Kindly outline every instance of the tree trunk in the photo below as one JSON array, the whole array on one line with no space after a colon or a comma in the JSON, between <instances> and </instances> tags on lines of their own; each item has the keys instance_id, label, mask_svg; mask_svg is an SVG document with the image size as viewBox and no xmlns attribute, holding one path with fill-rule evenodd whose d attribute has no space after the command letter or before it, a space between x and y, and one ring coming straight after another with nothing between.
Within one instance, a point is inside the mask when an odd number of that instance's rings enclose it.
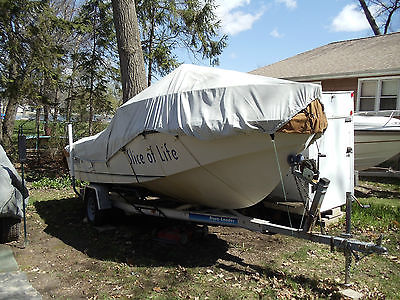
<instances>
[{"instance_id":1,"label":"tree trunk","mask_svg":"<svg viewBox=\"0 0 400 300\"><path fill-rule=\"evenodd\" d=\"M155 24L155 8L153 8L151 18L152 18L150 35L149 39L148 52L149 57L148 62L148 72L147 85L149 86L151 85L152 75L153 55L152 51L154 34Z\"/></svg>"},{"instance_id":2,"label":"tree trunk","mask_svg":"<svg viewBox=\"0 0 400 300\"><path fill-rule=\"evenodd\" d=\"M72 100L73 94L72 96L73 90L73 79L71 75L70 80L70 81L68 89L68 93L66 101L66 111L65 116L66 122L70 123L72 112L73 98Z\"/></svg>"},{"instance_id":3,"label":"tree trunk","mask_svg":"<svg viewBox=\"0 0 400 300\"><path fill-rule=\"evenodd\" d=\"M366 6L365 0L359 0L359 2L369 23L373 31L376 36L381 34L379 27L378 27L374 18L370 12L367 5Z\"/></svg>"},{"instance_id":4,"label":"tree trunk","mask_svg":"<svg viewBox=\"0 0 400 300\"><path fill-rule=\"evenodd\" d=\"M146 88L146 76L142 49L140 39L138 24L134 0L112 0L114 23L116 31L120 64L121 75L123 94L123 101L124 103L137 94Z\"/></svg>"},{"instance_id":5,"label":"tree trunk","mask_svg":"<svg viewBox=\"0 0 400 300\"><path fill-rule=\"evenodd\" d=\"M49 126L49 107L48 105L44 105L43 108L44 118L43 122L44 121L43 125L44 129L44 135L50 135Z\"/></svg>"},{"instance_id":6,"label":"tree trunk","mask_svg":"<svg viewBox=\"0 0 400 300\"><path fill-rule=\"evenodd\" d=\"M55 101L57 105L54 108L52 116L53 124L54 124L58 121L59 105L60 101L59 96L59 87L57 84L57 87L55 91ZM52 127L54 127L53 125Z\"/></svg>"},{"instance_id":7,"label":"tree trunk","mask_svg":"<svg viewBox=\"0 0 400 300\"><path fill-rule=\"evenodd\" d=\"M11 144L12 140L12 136L14 129L15 121L19 102L17 78L17 69L16 62L12 61L9 67L9 78L11 82L12 86L10 86L6 89L9 91L7 96L8 100L5 112L5 114L2 126L2 140L3 144L7 149Z\"/></svg>"},{"instance_id":8,"label":"tree trunk","mask_svg":"<svg viewBox=\"0 0 400 300\"><path fill-rule=\"evenodd\" d=\"M93 120L94 116L93 105L93 100L92 91L90 91L89 100L89 111L88 128L88 134L91 135L92 135L93 129Z\"/></svg>"},{"instance_id":9,"label":"tree trunk","mask_svg":"<svg viewBox=\"0 0 400 300\"><path fill-rule=\"evenodd\" d=\"M3 129L3 111L5 111L4 108L4 103L2 99L0 99L0 142L2 145L3 137L3 133L2 135Z\"/></svg>"},{"instance_id":10,"label":"tree trunk","mask_svg":"<svg viewBox=\"0 0 400 300\"><path fill-rule=\"evenodd\" d=\"M36 158L39 163L40 158L39 154L40 140L40 116L41 110L40 106L37 106L36 110L35 119L36 138Z\"/></svg>"},{"instance_id":11,"label":"tree trunk","mask_svg":"<svg viewBox=\"0 0 400 300\"><path fill-rule=\"evenodd\" d=\"M51 122L50 131L49 129L50 134L48 135L51 135L55 137L55 133L57 132L58 116L59 111L58 106L53 108L55 109L54 110L52 114L52 119L53 121Z\"/></svg>"},{"instance_id":12,"label":"tree trunk","mask_svg":"<svg viewBox=\"0 0 400 300\"><path fill-rule=\"evenodd\" d=\"M384 34L387 34L388 32L389 27L391 20L393 14L394 14L396 10L394 9L390 11L388 15L387 19L385 23L384 30Z\"/></svg>"},{"instance_id":13,"label":"tree trunk","mask_svg":"<svg viewBox=\"0 0 400 300\"><path fill-rule=\"evenodd\" d=\"M7 105L3 122L2 131L3 137L2 135L3 140L2 140L5 147L9 147L11 144L12 140L12 136L17 112L18 104L18 98L14 97L10 98Z\"/></svg>"},{"instance_id":14,"label":"tree trunk","mask_svg":"<svg viewBox=\"0 0 400 300\"><path fill-rule=\"evenodd\" d=\"M93 101L94 83L94 79L95 73L93 65L90 72L90 80L89 101L89 114L88 127L88 131L89 135L92 135L93 127L93 117L94 113L93 108ZM92 49L91 60L94 61L95 53L96 55L97 39L96 30L94 30L93 33L93 42ZM96 27L95 22L96 24L96 20L94 18L93 23L93 28L95 28ZM96 12L96 17L97 15L97 10Z\"/></svg>"},{"instance_id":15,"label":"tree trunk","mask_svg":"<svg viewBox=\"0 0 400 300\"><path fill-rule=\"evenodd\" d=\"M74 79L76 76L76 70L78 65L77 60L78 59L73 59L72 74L70 75L68 89L67 101L65 118L68 123L71 121L72 115L73 101L75 97L75 94L73 93L74 87ZM78 43L75 44L73 53L73 57L75 57L77 53L78 44L79 44L80 39L78 36Z\"/></svg>"}]
</instances>

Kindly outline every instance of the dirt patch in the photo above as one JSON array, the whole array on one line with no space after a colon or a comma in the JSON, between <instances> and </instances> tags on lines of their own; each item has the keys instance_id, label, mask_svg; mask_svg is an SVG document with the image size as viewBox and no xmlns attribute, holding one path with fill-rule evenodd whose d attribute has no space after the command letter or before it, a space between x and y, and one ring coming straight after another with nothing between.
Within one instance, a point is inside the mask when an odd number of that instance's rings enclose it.
<instances>
[{"instance_id":1,"label":"dirt patch","mask_svg":"<svg viewBox=\"0 0 400 300\"><path fill-rule=\"evenodd\" d=\"M260 257L261 253L280 251L281 245L279 236L265 236L252 233L243 230L218 227L211 227L209 236L203 238L199 237L191 240L185 245L177 244L169 245L158 241L153 234L156 230L182 224L172 221L139 216L116 220L104 231L96 229L84 222L83 207L80 201L74 198L68 198L59 200L38 202L30 208L28 216L29 232L28 236L29 244L26 249L14 248L17 260L22 269L26 271L34 287L46 298L60 297L77 298L93 297L102 293L106 294L110 291L100 281L84 280L86 273L98 273L102 279L115 275L115 265L141 267L156 267L174 268L209 267L216 266L231 271L245 272L249 269L258 270L257 262L261 259L267 263L273 261L273 257L265 255ZM252 251L247 251L251 247Z\"/></svg>"},{"instance_id":2,"label":"dirt patch","mask_svg":"<svg viewBox=\"0 0 400 300\"><path fill-rule=\"evenodd\" d=\"M58 200L38 201L28 207L28 248L22 249L17 242L13 244L16 258L22 270L26 271L33 286L42 294L44 299L98 299L129 298L140 299L146 298L221 299L302 298L339 297L337 292L343 279L343 256L337 253L331 254L326 247L279 235L264 235L236 228L216 227L209 227L210 234L205 237L197 235L186 244L168 244L159 241L154 233L160 229L175 226L187 226L182 223L144 216L128 217L116 216L111 225L99 230L84 222L83 203L75 198L72 193L62 193ZM372 296L380 296L379 290L370 292L362 283L357 287ZM42 194L51 193L58 195L57 191L47 191L41 190Z\"/></svg>"}]
</instances>

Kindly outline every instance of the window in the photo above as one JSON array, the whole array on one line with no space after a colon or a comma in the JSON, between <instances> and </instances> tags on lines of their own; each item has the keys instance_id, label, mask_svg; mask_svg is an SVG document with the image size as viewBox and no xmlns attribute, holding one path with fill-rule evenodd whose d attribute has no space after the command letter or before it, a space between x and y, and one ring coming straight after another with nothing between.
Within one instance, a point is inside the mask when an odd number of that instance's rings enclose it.
<instances>
[{"instance_id":1,"label":"window","mask_svg":"<svg viewBox=\"0 0 400 300\"><path fill-rule=\"evenodd\" d=\"M384 78L362 79L359 80L358 91L357 111L383 111L400 110L400 77L386 77Z\"/></svg>"}]
</instances>

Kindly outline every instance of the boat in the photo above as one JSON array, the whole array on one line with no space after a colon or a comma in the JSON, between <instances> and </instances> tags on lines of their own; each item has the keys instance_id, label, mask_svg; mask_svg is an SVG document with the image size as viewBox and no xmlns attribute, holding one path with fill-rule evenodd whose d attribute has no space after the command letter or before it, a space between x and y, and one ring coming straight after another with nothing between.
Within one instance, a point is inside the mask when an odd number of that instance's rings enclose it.
<instances>
[{"instance_id":1,"label":"boat","mask_svg":"<svg viewBox=\"0 0 400 300\"><path fill-rule=\"evenodd\" d=\"M73 164L75 178L93 183L121 185L144 188L153 192L171 197L178 201L212 208L233 209L248 207L260 202L272 191L289 168L288 157L303 150L324 132L327 126L327 120L320 102L321 90L319 84L299 83L233 71L200 66L182 65L164 78L149 87L118 108L108 127L97 135L81 139L66 148L70 153L69 167Z\"/></svg>"},{"instance_id":2,"label":"boat","mask_svg":"<svg viewBox=\"0 0 400 300\"><path fill-rule=\"evenodd\" d=\"M355 147L355 169L361 171L375 166L391 158L400 152L400 120L393 117L381 116L354 115Z\"/></svg>"}]
</instances>

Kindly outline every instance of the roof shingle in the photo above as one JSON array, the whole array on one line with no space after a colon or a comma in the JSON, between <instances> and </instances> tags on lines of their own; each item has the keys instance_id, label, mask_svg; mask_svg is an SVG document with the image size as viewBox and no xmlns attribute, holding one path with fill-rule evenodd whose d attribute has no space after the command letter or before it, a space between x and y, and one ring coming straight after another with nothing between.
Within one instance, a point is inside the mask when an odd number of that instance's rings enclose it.
<instances>
[{"instance_id":1,"label":"roof shingle","mask_svg":"<svg viewBox=\"0 0 400 300\"><path fill-rule=\"evenodd\" d=\"M276 63L259 68L252 71L249 73L265 76L297 80L306 79L319 79L336 78L341 76L354 77L361 74L369 74L373 75L383 71L387 73L400 74L400 32L364 38L335 42L299 54Z\"/></svg>"}]
</instances>

